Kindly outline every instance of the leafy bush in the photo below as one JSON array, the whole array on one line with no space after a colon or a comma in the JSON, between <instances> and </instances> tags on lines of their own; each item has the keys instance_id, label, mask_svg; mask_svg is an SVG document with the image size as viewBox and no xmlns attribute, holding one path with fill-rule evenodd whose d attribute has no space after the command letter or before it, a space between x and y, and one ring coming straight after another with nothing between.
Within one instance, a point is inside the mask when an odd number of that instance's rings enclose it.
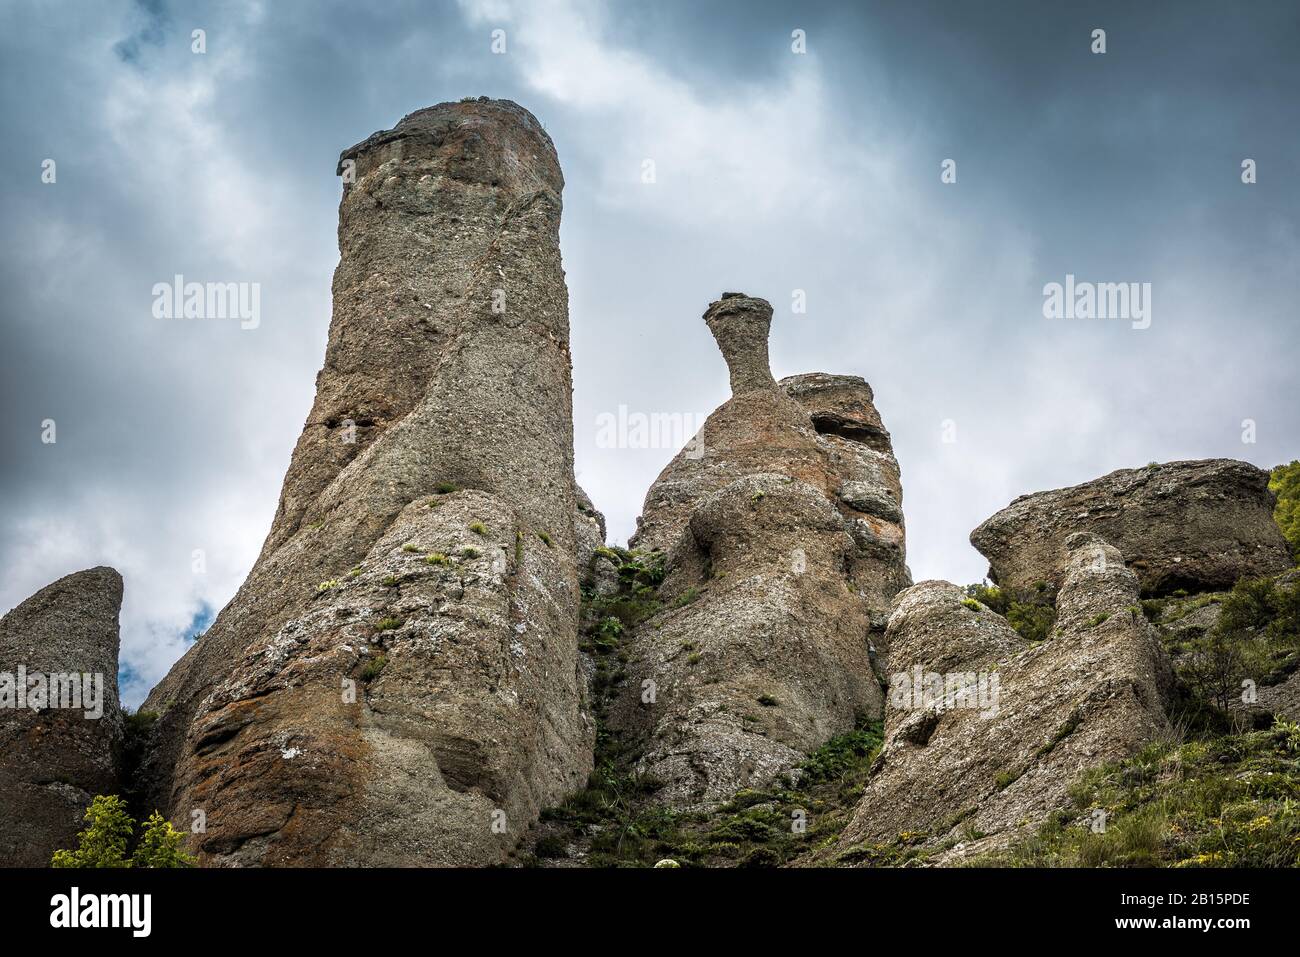
<instances>
[{"instance_id":1,"label":"leafy bush","mask_svg":"<svg viewBox=\"0 0 1300 957\"><path fill-rule=\"evenodd\" d=\"M78 834L78 847L74 850L57 850L52 857L52 867L60 868L181 868L194 866L195 859L182 850L183 838L160 813L154 811L146 821L143 832L133 854L128 858L127 851L135 826L123 799L115 795L97 795L85 813L86 828Z\"/></svg>"},{"instance_id":2,"label":"leafy bush","mask_svg":"<svg viewBox=\"0 0 1300 957\"><path fill-rule=\"evenodd\" d=\"M1280 465L1272 470L1269 486L1278 499L1273 516L1293 550L1293 558L1300 564L1300 459L1285 465Z\"/></svg>"},{"instance_id":3,"label":"leafy bush","mask_svg":"<svg viewBox=\"0 0 1300 957\"><path fill-rule=\"evenodd\" d=\"M368 661L361 673L361 680L368 682L378 677L382 672L388 662L387 656L380 655Z\"/></svg>"},{"instance_id":4,"label":"leafy bush","mask_svg":"<svg viewBox=\"0 0 1300 957\"><path fill-rule=\"evenodd\" d=\"M968 596L1006 618L1009 625L1027 641L1043 641L1049 637L1056 620L1056 613L1048 588L1042 587L1032 590L1017 590L1003 589L995 585L976 584L965 588Z\"/></svg>"},{"instance_id":5,"label":"leafy bush","mask_svg":"<svg viewBox=\"0 0 1300 957\"><path fill-rule=\"evenodd\" d=\"M1224 710L1240 698L1245 680L1264 685L1294 669L1300 660L1300 582L1281 587L1272 579L1241 580L1220 603L1220 615L1214 627L1188 643L1178 668L1179 676L1196 700L1210 702Z\"/></svg>"},{"instance_id":6,"label":"leafy bush","mask_svg":"<svg viewBox=\"0 0 1300 957\"><path fill-rule=\"evenodd\" d=\"M194 866L195 859L183 851L182 844L185 836L174 828L156 809L145 822L143 834L132 858L131 866L141 868L182 868Z\"/></svg>"}]
</instances>

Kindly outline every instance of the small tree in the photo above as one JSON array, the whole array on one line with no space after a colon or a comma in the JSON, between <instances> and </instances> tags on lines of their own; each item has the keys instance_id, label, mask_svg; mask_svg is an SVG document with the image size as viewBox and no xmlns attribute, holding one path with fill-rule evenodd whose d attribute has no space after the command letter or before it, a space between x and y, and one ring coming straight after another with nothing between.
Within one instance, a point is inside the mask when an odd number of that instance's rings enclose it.
<instances>
[{"instance_id":1,"label":"small tree","mask_svg":"<svg viewBox=\"0 0 1300 957\"><path fill-rule=\"evenodd\" d=\"M133 855L127 858L127 848L135 826L122 797L99 795L94 798L85 815L88 826L78 834L77 850L58 850L53 855L52 866L58 868L179 868L195 866L195 859L184 852L181 846L184 835L174 829L157 810L148 819Z\"/></svg>"},{"instance_id":2,"label":"small tree","mask_svg":"<svg viewBox=\"0 0 1300 957\"><path fill-rule=\"evenodd\" d=\"M126 857L127 846L134 829L133 821L127 812L125 803L120 797L100 795L95 797L85 813L86 828L78 834L78 849L71 851L58 849L53 856L52 866L58 868L123 868L131 866Z\"/></svg>"},{"instance_id":3,"label":"small tree","mask_svg":"<svg viewBox=\"0 0 1300 957\"><path fill-rule=\"evenodd\" d=\"M173 828L170 822L155 810L145 822L143 834L132 858L132 865L136 867L151 868L180 868L193 867L196 860L182 849L184 835Z\"/></svg>"},{"instance_id":4,"label":"small tree","mask_svg":"<svg viewBox=\"0 0 1300 957\"><path fill-rule=\"evenodd\" d=\"M1280 588L1273 579L1240 580L1221 604L1218 620L1205 634L1191 642L1183 674L1194 693L1203 701L1210 701L1223 710L1242 698L1243 682L1248 679L1260 683L1275 673L1279 665L1292 658L1300 648L1300 583Z\"/></svg>"},{"instance_id":5,"label":"small tree","mask_svg":"<svg viewBox=\"0 0 1300 957\"><path fill-rule=\"evenodd\" d=\"M1248 679L1258 682L1268 671L1268 658L1262 642L1251 632L1234 630L1216 626L1191 642L1182 674L1198 700L1210 702L1223 711L1227 711L1234 701L1241 700L1244 681Z\"/></svg>"}]
</instances>

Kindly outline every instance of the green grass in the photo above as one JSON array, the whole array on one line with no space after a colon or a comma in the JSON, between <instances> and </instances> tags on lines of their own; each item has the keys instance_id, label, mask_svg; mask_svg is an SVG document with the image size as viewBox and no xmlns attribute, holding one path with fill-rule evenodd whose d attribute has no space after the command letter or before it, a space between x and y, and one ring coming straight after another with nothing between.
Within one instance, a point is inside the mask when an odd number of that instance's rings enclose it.
<instances>
[{"instance_id":1,"label":"green grass","mask_svg":"<svg viewBox=\"0 0 1300 957\"><path fill-rule=\"evenodd\" d=\"M742 790L725 804L710 812L678 812L646 800L662 785L655 780L635 776L630 770L634 758L623 743L604 734L598 743L602 757L585 790L542 816L551 826L562 825L561 835L550 833L546 850L561 846L594 831L587 859L588 866L650 866L667 857L684 866L716 866L775 867L829 845L847 824L882 741L881 726L876 722L862 722L853 731L837 736L809 756L799 768L765 790Z\"/></svg>"},{"instance_id":2,"label":"green grass","mask_svg":"<svg viewBox=\"0 0 1300 957\"><path fill-rule=\"evenodd\" d=\"M364 681L368 682L378 677L388 663L388 658L382 654L368 661L362 670L360 677Z\"/></svg>"},{"instance_id":3,"label":"green grass","mask_svg":"<svg viewBox=\"0 0 1300 957\"><path fill-rule=\"evenodd\" d=\"M488 529L481 521L475 521L470 523L468 527L470 531L477 535L484 536L488 535Z\"/></svg>"},{"instance_id":4,"label":"green grass","mask_svg":"<svg viewBox=\"0 0 1300 957\"><path fill-rule=\"evenodd\" d=\"M441 566L447 566L451 564L451 561L447 555L440 552L433 552L425 557L425 563L430 565Z\"/></svg>"},{"instance_id":5,"label":"green grass","mask_svg":"<svg viewBox=\"0 0 1300 957\"><path fill-rule=\"evenodd\" d=\"M1270 729L1176 744L1155 744L1128 760L1092 770L1071 791L1071 805L1053 816L1032 835L1007 850L972 862L983 866L1148 867L1300 867L1300 725L1280 720Z\"/></svg>"},{"instance_id":6,"label":"green grass","mask_svg":"<svg viewBox=\"0 0 1300 957\"><path fill-rule=\"evenodd\" d=\"M394 617L383 617L375 623L375 629L380 632L397 629L404 623L401 619Z\"/></svg>"},{"instance_id":7,"label":"green grass","mask_svg":"<svg viewBox=\"0 0 1300 957\"><path fill-rule=\"evenodd\" d=\"M680 608L690 604L697 600L700 595L699 589L693 586L686 589L674 602L674 607Z\"/></svg>"}]
</instances>

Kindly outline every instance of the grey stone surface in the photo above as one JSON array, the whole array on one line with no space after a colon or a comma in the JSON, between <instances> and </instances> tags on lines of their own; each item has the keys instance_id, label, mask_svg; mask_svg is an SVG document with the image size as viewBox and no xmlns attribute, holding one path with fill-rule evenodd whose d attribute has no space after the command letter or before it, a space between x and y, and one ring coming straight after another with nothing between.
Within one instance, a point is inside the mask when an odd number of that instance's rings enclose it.
<instances>
[{"instance_id":1,"label":"grey stone surface","mask_svg":"<svg viewBox=\"0 0 1300 957\"><path fill-rule=\"evenodd\" d=\"M1007 845L1065 803L1070 785L1092 766L1129 756L1168 730L1165 709L1173 688L1170 665L1153 629L1137 608L1138 582L1116 549L1091 535L1072 538L1058 601L1058 627L1050 639L1034 646L1022 640L998 614L966 599L963 591L945 582L923 582L900 594L889 621L885 670L893 682L886 697L886 742L852 820L839 839L840 851L894 841L904 831L921 835L940 863ZM997 699L921 699L899 693L906 686L895 677L918 669L946 676L969 673L998 679Z\"/></svg>"},{"instance_id":2,"label":"grey stone surface","mask_svg":"<svg viewBox=\"0 0 1300 957\"><path fill-rule=\"evenodd\" d=\"M899 588L911 583L906 569L898 467L866 383L856 377L815 374L774 382L767 367L767 336L772 311L766 301L729 293L704 313L729 369L734 395L708 418L699 437L672 461L649 490L634 547L666 555L667 578L659 591L671 608L639 626L629 640L628 686L611 712L614 727L641 743L640 771L663 782L655 799L678 806L703 806L725 800L742 787L763 786L831 737L853 727L856 716L880 713L880 691L869 660L872 629ZM645 688L654 687L654 701L645 700Z\"/></svg>"},{"instance_id":3,"label":"grey stone surface","mask_svg":"<svg viewBox=\"0 0 1300 957\"><path fill-rule=\"evenodd\" d=\"M551 140L532 115L511 102L481 98L422 109L345 152L333 318L315 401L285 478L279 509L259 559L244 585L207 632L151 694L146 706L163 713L148 772L160 804L178 819L205 808L209 827L197 846L205 864L492 864L544 804L557 801L584 778L591 761L592 731L576 669L578 595L567 294L558 245L563 180ZM428 531L432 549L463 533L462 521L481 522L507 565L473 586L437 577L401 586L401 617L421 619L429 644L383 636L388 675L359 689L355 704L342 700L341 684L364 669L350 622L380 618L394 597L362 587L397 539ZM412 524L429 498L449 487L462 488L473 508L450 502L428 520L448 526ZM322 605L318 585L339 581L339 595ZM507 833L493 832L491 810L504 811Z\"/></svg>"},{"instance_id":4,"label":"grey stone surface","mask_svg":"<svg viewBox=\"0 0 1300 957\"><path fill-rule=\"evenodd\" d=\"M102 692L102 715L87 717L87 707L0 708L0 867L48 867L54 850L75 847L85 811L95 795L115 793L119 787L119 751L123 729L117 684L120 609L123 595L122 577L112 568L98 567L66 576L40 590L0 619L0 671L15 678L21 666L28 677L75 674L98 676Z\"/></svg>"},{"instance_id":5,"label":"grey stone surface","mask_svg":"<svg viewBox=\"0 0 1300 957\"><path fill-rule=\"evenodd\" d=\"M1274 497L1268 488L1268 473L1247 463L1225 458L1155 464L1139 469L1118 470L1086 484L1019 497L971 533L971 542L990 562L990 578L1004 587L1031 588L1042 580L1059 587L1064 567L1063 543L1071 533L1085 531L1097 533L1120 549L1141 583L1143 594L1166 594L1174 590L1205 591L1228 589L1242 576L1257 577L1282 571L1291 566L1289 548L1273 518Z\"/></svg>"}]
</instances>

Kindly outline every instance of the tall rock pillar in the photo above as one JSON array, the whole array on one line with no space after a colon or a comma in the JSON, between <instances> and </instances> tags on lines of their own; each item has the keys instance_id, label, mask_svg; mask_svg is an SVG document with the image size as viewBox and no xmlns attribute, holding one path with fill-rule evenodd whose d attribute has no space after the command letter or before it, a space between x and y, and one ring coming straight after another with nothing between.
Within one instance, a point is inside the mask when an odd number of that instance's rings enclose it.
<instances>
[{"instance_id":1,"label":"tall rock pillar","mask_svg":"<svg viewBox=\"0 0 1300 957\"><path fill-rule=\"evenodd\" d=\"M116 793L120 789L119 758L124 723L118 697L119 614L124 590L121 576L113 568L98 567L69 575L43 588L0 619L0 867L49 867L54 850L75 847L86 809L95 795Z\"/></svg>"},{"instance_id":2,"label":"tall rock pillar","mask_svg":"<svg viewBox=\"0 0 1300 957\"><path fill-rule=\"evenodd\" d=\"M154 692L146 706L164 712L155 753L155 786L175 820L204 810L207 826L197 845L207 864L483 864L499 860L542 807L581 785L590 767L592 727L582 708L576 665L575 500L567 297L558 243L563 180L552 143L533 115L511 102L482 98L423 109L345 151L333 319L315 401L289 467L274 524L248 581L206 634Z\"/></svg>"}]
</instances>

